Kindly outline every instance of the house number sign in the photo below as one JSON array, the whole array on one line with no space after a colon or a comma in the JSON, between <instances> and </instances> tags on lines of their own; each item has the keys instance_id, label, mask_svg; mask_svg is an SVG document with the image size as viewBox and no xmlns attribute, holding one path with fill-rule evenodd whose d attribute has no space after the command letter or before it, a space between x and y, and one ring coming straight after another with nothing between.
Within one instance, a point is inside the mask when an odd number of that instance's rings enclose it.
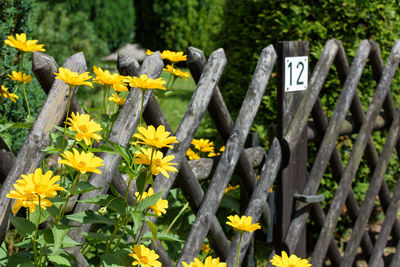
<instances>
[{"instance_id":1,"label":"house number sign","mask_svg":"<svg viewBox=\"0 0 400 267\"><path fill-rule=\"evenodd\" d=\"M285 92L302 91L307 89L308 83L308 56L304 56L300 57L286 57L285 60Z\"/></svg>"}]
</instances>

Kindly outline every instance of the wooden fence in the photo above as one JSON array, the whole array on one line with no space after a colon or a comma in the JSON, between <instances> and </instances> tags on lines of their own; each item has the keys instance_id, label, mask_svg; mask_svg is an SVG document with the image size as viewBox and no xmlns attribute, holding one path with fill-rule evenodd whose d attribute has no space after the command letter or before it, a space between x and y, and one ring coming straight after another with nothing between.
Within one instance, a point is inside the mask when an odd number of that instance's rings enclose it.
<instances>
[{"instance_id":1,"label":"wooden fence","mask_svg":"<svg viewBox=\"0 0 400 267\"><path fill-rule=\"evenodd\" d=\"M400 196L400 184L391 193L384 176L394 149L399 153L398 139L400 123L400 111L395 109L390 89L400 58L400 41L396 42L385 67L377 43L366 41L361 42L350 67L340 41L330 40L326 44L309 80L307 91L294 93L284 92L281 81L279 87L278 135L271 144L268 153L262 152L261 174L258 180L244 145L269 80L278 59L278 77L283 80L283 62L286 57L308 55L308 42L284 42L280 44L277 54L272 46L266 47L261 53L251 82L236 121L232 120L218 86L219 79L227 62L223 49L214 51L207 61L200 49L188 48L188 66L197 86L175 136L180 142L166 153L175 156L175 162L179 163L179 173L171 174L168 180L161 174L154 178L154 192L164 191L164 199L174 184L181 188L196 216L176 265L181 266L180 261L189 262L198 255L206 236L217 255L227 262L227 266L235 266L239 241L238 233L232 242L226 236L216 214L223 198L224 192L234 172L238 174L249 198L243 207L244 215L253 216L253 222L261 222L265 227L274 227L271 257L282 250L304 257L311 252L313 266L322 266L329 261L332 266L352 266L355 262L356 254L361 246L363 259L372 267L383 263L383 252L389 239L398 246L387 266L398 266L400 255L400 226L397 216L398 203ZM11 201L5 197L21 174L32 172L39 165L46 154L41 150L50 144L50 131L55 124L61 125L66 112L68 86L53 77L59 66L46 54L34 52L32 70L48 96L24 144L16 157L5 150L0 150L0 177L4 177L0 191L0 241L8 230ZM206 192L201 188L198 175L192 168L185 155L207 109L227 147L209 177L211 181ZM140 106L136 103L141 93L139 89L133 87L109 135L109 140L126 147L139 122ZM125 192L127 183L117 169L122 156L104 153L99 156L104 159L105 166L101 168L101 174L93 174L90 178L90 183L100 189L81 194L78 199L86 199L108 191L108 184L112 183L119 192ZM146 58L141 67L134 59L120 53L118 60L118 71L124 75L135 75L146 74L153 78L159 77L164 64L158 52ZM342 86L333 114L329 119L325 114L319 96L328 73L334 63ZM356 89L368 59L378 85L366 115ZM351 186L363 155L366 159L372 175L364 201L360 207ZM163 125L171 132L169 124L152 92L147 91L144 101L144 121L155 126ZM351 236L343 252L339 247L333 236L339 217L345 204L354 223ZM320 196L316 195L329 163L338 184L328 212L324 213ZM385 214L380 234L377 238L371 236L366 227L377 197ZM345 167L342 161L336 143L339 135L359 133ZM245 262L246 251L254 249L254 234L244 232L241 243L240 261L245 266L255 266L250 256ZM65 61L63 66L74 71L82 72L86 70L86 64L82 53L78 53ZM307 244L305 227L309 217L321 228L316 244ZM382 152L378 153L371 136L373 129L389 129ZM159 255L163 266L173 266L173 262L158 240L152 247ZM271 210L267 198L272 184L276 185L275 216L278 222L272 226ZM70 237L79 242L85 241L83 233L90 230L91 225L80 225L69 232ZM316 141L318 149L311 167L307 169L307 143ZM75 201L69 210L75 213L87 210L98 210L96 205ZM88 266L87 262L80 252L80 246L68 250L78 258L77 266ZM84 112L75 97L77 87L73 92L72 111ZM134 201L134 188L129 193L128 201ZM349 110L352 120L348 121Z\"/></svg>"}]
</instances>

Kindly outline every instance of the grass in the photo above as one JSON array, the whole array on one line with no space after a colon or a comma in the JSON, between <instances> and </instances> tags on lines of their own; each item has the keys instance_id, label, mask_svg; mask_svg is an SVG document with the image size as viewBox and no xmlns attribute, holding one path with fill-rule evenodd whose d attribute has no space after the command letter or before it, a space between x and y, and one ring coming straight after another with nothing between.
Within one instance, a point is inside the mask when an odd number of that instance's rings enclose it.
<instances>
[{"instance_id":1,"label":"grass","mask_svg":"<svg viewBox=\"0 0 400 267\"><path fill-rule=\"evenodd\" d=\"M187 81L181 78L176 79L172 89L175 94L168 96L162 104L161 107L170 125L173 132L176 132L186 110L196 86L194 81L191 76ZM160 76L167 81L169 80L170 73L164 71ZM181 71L189 71L184 69Z\"/></svg>"}]
</instances>

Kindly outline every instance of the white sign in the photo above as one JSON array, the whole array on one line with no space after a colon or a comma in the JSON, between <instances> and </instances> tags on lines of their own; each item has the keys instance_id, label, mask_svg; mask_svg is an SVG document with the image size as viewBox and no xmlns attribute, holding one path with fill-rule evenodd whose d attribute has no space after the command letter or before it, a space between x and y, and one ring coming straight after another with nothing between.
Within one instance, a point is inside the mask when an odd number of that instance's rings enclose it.
<instances>
[{"instance_id":1,"label":"white sign","mask_svg":"<svg viewBox=\"0 0 400 267\"><path fill-rule=\"evenodd\" d=\"M306 90L308 85L308 56L301 57L286 57L285 60L285 92L289 92Z\"/></svg>"}]
</instances>

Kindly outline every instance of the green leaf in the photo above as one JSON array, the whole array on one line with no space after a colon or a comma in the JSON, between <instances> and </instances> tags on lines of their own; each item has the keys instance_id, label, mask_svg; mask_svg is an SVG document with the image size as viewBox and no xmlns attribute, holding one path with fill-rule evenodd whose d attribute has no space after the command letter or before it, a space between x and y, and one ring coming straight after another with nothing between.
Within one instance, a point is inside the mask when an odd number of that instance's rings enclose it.
<instances>
[{"instance_id":1,"label":"green leaf","mask_svg":"<svg viewBox=\"0 0 400 267\"><path fill-rule=\"evenodd\" d=\"M40 224L47 220L50 215L48 211L44 209L38 208L37 209L36 207L35 212L31 213L30 216L29 220L34 224L36 225L38 221L40 215L40 220L39 224ZM39 214L41 213L41 215ZM40 211L41 209L41 212Z\"/></svg>"},{"instance_id":2,"label":"green leaf","mask_svg":"<svg viewBox=\"0 0 400 267\"><path fill-rule=\"evenodd\" d=\"M34 233L36 229L35 225L31 222L24 218L13 216L11 214L10 219L10 220L12 224L16 229L20 235L26 238L27 238L34 234Z\"/></svg>"},{"instance_id":3,"label":"green leaf","mask_svg":"<svg viewBox=\"0 0 400 267\"><path fill-rule=\"evenodd\" d=\"M110 235L109 235L102 233L96 233L90 232L88 233L84 233L85 237L89 239L92 239L98 241L103 241L108 240L110 239Z\"/></svg>"},{"instance_id":4,"label":"green leaf","mask_svg":"<svg viewBox=\"0 0 400 267\"><path fill-rule=\"evenodd\" d=\"M88 151L93 153L98 152L104 152L112 154L119 154L119 153L115 151L115 149L107 144L104 144L104 143L98 147L94 148L88 147Z\"/></svg>"},{"instance_id":5,"label":"green leaf","mask_svg":"<svg viewBox=\"0 0 400 267\"><path fill-rule=\"evenodd\" d=\"M53 223L52 222L51 229L53 235L54 243L54 250L58 250L62 248L62 245L65 237L70 229L74 228L69 226L63 225L56 225Z\"/></svg>"},{"instance_id":6,"label":"green leaf","mask_svg":"<svg viewBox=\"0 0 400 267\"><path fill-rule=\"evenodd\" d=\"M70 257L65 253L58 255L52 255L48 256L49 261L53 262L57 266L72 266Z\"/></svg>"},{"instance_id":7,"label":"green leaf","mask_svg":"<svg viewBox=\"0 0 400 267\"><path fill-rule=\"evenodd\" d=\"M101 195L91 198L83 200L79 200L79 202L95 204L97 204L115 211L121 214L125 214L126 205L127 205L123 199L119 197L115 197L107 194L108 195Z\"/></svg>"},{"instance_id":8,"label":"green leaf","mask_svg":"<svg viewBox=\"0 0 400 267\"><path fill-rule=\"evenodd\" d=\"M63 248L74 247L83 245L79 243L72 239L68 236L68 235L64 237L64 240L62 246Z\"/></svg>"},{"instance_id":9,"label":"green leaf","mask_svg":"<svg viewBox=\"0 0 400 267\"><path fill-rule=\"evenodd\" d=\"M132 252L128 250L118 250L118 251L111 253L106 253L102 255L101 256L102 263L104 267L108 267L125 266L131 266L133 261L131 257L128 254Z\"/></svg>"},{"instance_id":10,"label":"green leaf","mask_svg":"<svg viewBox=\"0 0 400 267\"><path fill-rule=\"evenodd\" d=\"M96 223L100 224L113 225L114 221L111 219L97 214L90 210L82 212L65 216L67 219L79 222L79 223L88 224L96 224Z\"/></svg>"},{"instance_id":11,"label":"green leaf","mask_svg":"<svg viewBox=\"0 0 400 267\"><path fill-rule=\"evenodd\" d=\"M159 233L157 235L157 239L160 240L164 240L178 242L183 243L186 241L181 239L180 238L179 240L178 235L171 234ZM153 238L153 234L150 232L148 232L143 235L142 240L148 239L152 239Z\"/></svg>"},{"instance_id":12,"label":"green leaf","mask_svg":"<svg viewBox=\"0 0 400 267\"><path fill-rule=\"evenodd\" d=\"M146 222L148 225L152 234L153 240L156 245L156 241L158 232L157 226L147 218L146 217Z\"/></svg>"},{"instance_id":13,"label":"green leaf","mask_svg":"<svg viewBox=\"0 0 400 267\"><path fill-rule=\"evenodd\" d=\"M140 194L142 194L145 188L146 184L146 178L147 172L143 172L141 173L140 173L136 180L136 186L139 193Z\"/></svg>"},{"instance_id":14,"label":"green leaf","mask_svg":"<svg viewBox=\"0 0 400 267\"><path fill-rule=\"evenodd\" d=\"M9 123L0 124L0 132L2 132L10 128L15 124L11 122L7 122Z\"/></svg>"},{"instance_id":15,"label":"green leaf","mask_svg":"<svg viewBox=\"0 0 400 267\"><path fill-rule=\"evenodd\" d=\"M130 165L131 161L129 153L126 148L118 144L113 144L114 147L127 163Z\"/></svg>"},{"instance_id":16,"label":"green leaf","mask_svg":"<svg viewBox=\"0 0 400 267\"><path fill-rule=\"evenodd\" d=\"M136 211L131 213L133 224L133 226L131 234L133 236L136 238L136 233L137 233L140 226L142 220L143 214L141 211Z\"/></svg>"},{"instance_id":17,"label":"green leaf","mask_svg":"<svg viewBox=\"0 0 400 267\"><path fill-rule=\"evenodd\" d=\"M9 257L8 260L8 264L6 265L7 267L22 266L36 266L32 264L31 263L31 258L33 258L33 257L32 253L26 251L22 251L17 254L15 254ZM26 265L26 264L30 264L31 265Z\"/></svg>"},{"instance_id":18,"label":"green leaf","mask_svg":"<svg viewBox=\"0 0 400 267\"><path fill-rule=\"evenodd\" d=\"M94 190L99 189L101 188L97 188L90 184L89 182L80 181L78 182L77 182L73 192L72 191L72 195L77 194L81 194Z\"/></svg>"},{"instance_id":19,"label":"green leaf","mask_svg":"<svg viewBox=\"0 0 400 267\"><path fill-rule=\"evenodd\" d=\"M160 198L161 198L163 191L157 193L147 197L146 198L141 200L138 204L137 209L139 211L143 211L148 208L157 203Z\"/></svg>"}]
</instances>

